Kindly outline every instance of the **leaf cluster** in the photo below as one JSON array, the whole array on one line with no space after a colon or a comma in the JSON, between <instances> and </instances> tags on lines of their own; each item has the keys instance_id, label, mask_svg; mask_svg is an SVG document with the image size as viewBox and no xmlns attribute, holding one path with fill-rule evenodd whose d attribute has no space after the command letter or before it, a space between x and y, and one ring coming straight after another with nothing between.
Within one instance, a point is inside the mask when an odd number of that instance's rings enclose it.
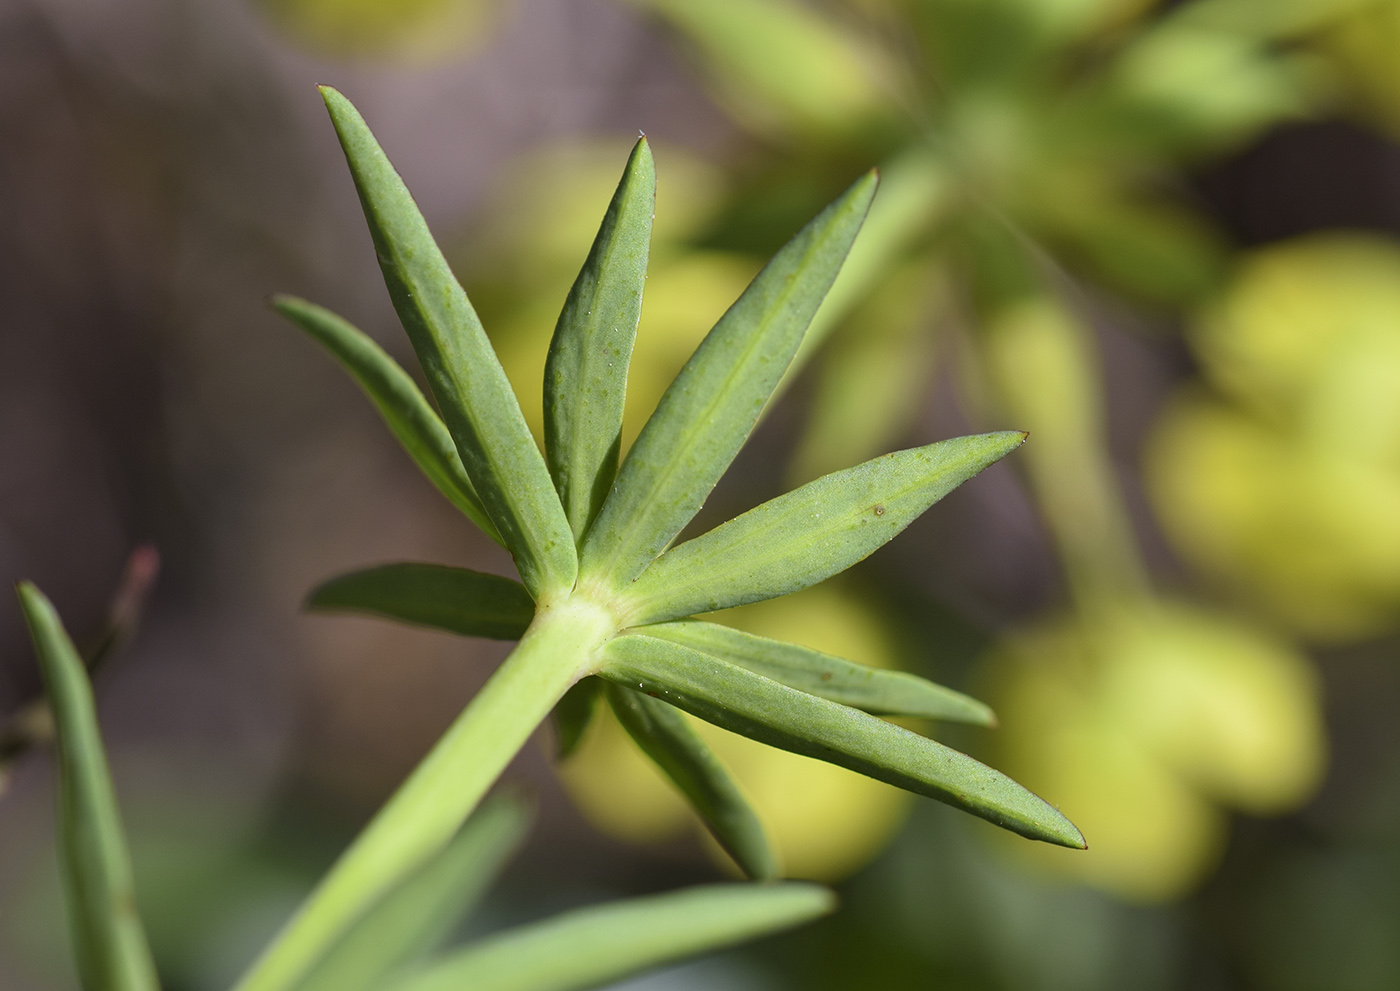
<instances>
[{"instance_id":1,"label":"leaf cluster","mask_svg":"<svg viewBox=\"0 0 1400 991\"><path fill-rule=\"evenodd\" d=\"M546 450L538 449L482 326L403 183L354 107L335 90L321 89L354 178L392 301L418 355L432 400L368 336L326 309L285 295L273 305L342 361L431 483L513 557L520 580L423 562L390 564L334 578L310 594L311 608L362 611L460 634L522 640L517 649L239 984L240 991L313 991L328 987L581 989L660 962L797 923L831 909L830 893L804 884L715 886L572 913L427 958L479 896L520 834L525 813L502 799L468 818L501 768L553 707L565 748L577 741L601 695L647 755L671 778L747 875L770 880L781 872L762 825L723 765L696 734L683 712L777 747L825 760L953 805L1030 838L1082 848L1083 836L1056 809L995 770L880 715L904 715L991 725L991 710L964 695L904 673L883 671L704 621L695 615L798 591L842 571L874 552L952 489L1019 446L1026 435L1010 431L954 439L891 454L819 478L692 539L675 543L750 434L791 364L864 219L878 180L866 173L797 233L762 270L695 351L624 458L620 450L623 401L647 266L656 175L646 139L639 140L559 319L545 368ZM136 911L130 866L85 669L52 607L37 589L24 584L19 593L48 685L59 756L61 858L81 972L88 991L153 991L156 971Z\"/></svg>"},{"instance_id":2,"label":"leaf cluster","mask_svg":"<svg viewBox=\"0 0 1400 991\"><path fill-rule=\"evenodd\" d=\"M991 713L974 701L913 676L867 669L799 647L770 641L692 619L697 614L788 594L843 571L887 542L947 492L1019 446L1025 435L1013 431L966 437L890 454L818 479L690 540L674 545L749 435L797 352L862 223L875 192L877 175L865 174L797 233L771 260L712 329L668 389L624 459L619 454L627 370L640 312L653 213L655 170L645 137L637 143L556 326L545 368L545 453L539 451L473 310L401 180L353 106L334 90L322 90L350 165L394 304L418 355L441 419L391 359L343 320L298 299L280 296L274 304L345 363L428 477L474 519L482 513L516 562L522 581L409 562L333 578L310 595L310 607L362 611L461 633L504 638L523 635L531 621L568 601L587 601L607 613L610 633L578 670L612 684L604 695L642 748L691 800L718 840L753 877L772 877L777 866L759 825L722 766L672 709L679 709L774 746L824 759L957 806L1035 839L1082 847L1082 837L1056 810L997 772L922 735L876 718L875 714L917 715L987 724ZM563 739L577 740L598 688L585 682L562 707Z\"/></svg>"}]
</instances>

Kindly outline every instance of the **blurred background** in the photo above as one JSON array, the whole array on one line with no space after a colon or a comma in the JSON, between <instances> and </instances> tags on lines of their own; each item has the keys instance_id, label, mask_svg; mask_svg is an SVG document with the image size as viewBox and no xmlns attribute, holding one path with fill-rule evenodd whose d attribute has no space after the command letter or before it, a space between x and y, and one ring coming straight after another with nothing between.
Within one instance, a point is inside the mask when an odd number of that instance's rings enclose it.
<instances>
[{"instance_id":1,"label":"blurred background","mask_svg":"<svg viewBox=\"0 0 1400 991\"><path fill-rule=\"evenodd\" d=\"M1038 848L950 810L816 763L711 734L772 828L791 874L836 884L843 911L800 932L630 983L629 989L1390 989L1400 982L1400 409L1400 0L205 0L0 0L0 574L45 588L78 638L98 636L129 554L154 544L162 563L141 630L99 673L97 691L152 938L169 991L224 988L484 680L509 647L348 618L303 616L300 599L321 578L373 562L427 559L509 574L511 562L421 479L340 369L265 307L270 292L295 291L344 313L412 368L315 83L333 83L357 103L412 189L473 299L536 428L547 336L639 130L654 142L659 172L656 238L629 393L627 444L695 344L771 252L861 171L881 165L882 192L787 391L700 515L695 533L803 481L890 450L980 429L1030 429L1027 447L967 485L849 574L789 600L738 610L723 620L873 664L903 667L986 698L1002 717L996 732L930 730L1031 785L1084 828L1087 854ZM508 775L538 801L537 828L474 926L484 930L567 906L726 876L726 866L612 722L598 718L577 754L555 769L545 733ZM0 765L0 988L30 991L73 989L52 846L52 768L42 749ZM16 604L0 600L0 724L23 710L40 686Z\"/></svg>"}]
</instances>

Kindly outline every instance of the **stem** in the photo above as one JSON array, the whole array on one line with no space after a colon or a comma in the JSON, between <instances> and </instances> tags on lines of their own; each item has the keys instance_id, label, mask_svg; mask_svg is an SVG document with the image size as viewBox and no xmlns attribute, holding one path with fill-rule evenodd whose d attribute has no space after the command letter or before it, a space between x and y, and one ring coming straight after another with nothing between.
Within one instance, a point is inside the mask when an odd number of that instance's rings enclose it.
<instances>
[{"instance_id":1,"label":"stem","mask_svg":"<svg viewBox=\"0 0 1400 991\"><path fill-rule=\"evenodd\" d=\"M616 622L605 611L583 600L551 604L542 601L522 640L430 752L341 857L236 987L234 991L287 991L346 929L396 882L428 860L447 843L568 688L586 672L594 650L616 631Z\"/></svg>"}]
</instances>

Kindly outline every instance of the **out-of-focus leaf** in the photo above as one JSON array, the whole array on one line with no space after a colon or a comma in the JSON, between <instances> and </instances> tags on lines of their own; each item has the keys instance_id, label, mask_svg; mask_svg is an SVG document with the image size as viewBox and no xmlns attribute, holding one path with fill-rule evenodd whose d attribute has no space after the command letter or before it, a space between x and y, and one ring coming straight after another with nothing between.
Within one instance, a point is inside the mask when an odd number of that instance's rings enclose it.
<instances>
[{"instance_id":1,"label":"out-of-focus leaf","mask_svg":"<svg viewBox=\"0 0 1400 991\"><path fill-rule=\"evenodd\" d=\"M660 622L788 594L819 582L855 564L885 544L949 491L1023 444L1026 435L1015 430L959 438L891 454L824 477L766 503L661 555L625 592L630 625Z\"/></svg>"},{"instance_id":2,"label":"out-of-focus leaf","mask_svg":"<svg viewBox=\"0 0 1400 991\"><path fill-rule=\"evenodd\" d=\"M1080 849L1086 845L1080 832L1056 809L1004 775L955 750L860 711L798 691L733 664L664 640L637 633L617 637L606 645L601 676L648 693L717 725L766 744L830 762L952 805L1026 837Z\"/></svg>"},{"instance_id":3,"label":"out-of-focus leaf","mask_svg":"<svg viewBox=\"0 0 1400 991\"><path fill-rule=\"evenodd\" d=\"M411 562L389 564L349 573L326 581L313 590L306 600L307 608L320 611L345 611L362 612L458 634L504 640L520 639L534 615L534 601L520 584L508 578L444 565Z\"/></svg>"},{"instance_id":4,"label":"out-of-focus leaf","mask_svg":"<svg viewBox=\"0 0 1400 991\"><path fill-rule=\"evenodd\" d=\"M779 875L777 859L760 820L721 761L698 736L680 712L668 704L637 691L610 683L606 691L611 706L625 730L686 796L718 842L748 876L757 880L771 880Z\"/></svg>"},{"instance_id":5,"label":"out-of-focus leaf","mask_svg":"<svg viewBox=\"0 0 1400 991\"><path fill-rule=\"evenodd\" d=\"M1383 8L1388 5L1385 1L1369 0L1195 0L1174 8L1168 18L1171 23L1196 28L1231 33L1262 40L1281 40L1316 31L1339 19L1366 9Z\"/></svg>"},{"instance_id":6,"label":"out-of-focus leaf","mask_svg":"<svg viewBox=\"0 0 1400 991\"><path fill-rule=\"evenodd\" d=\"M580 540L605 500L617 470L628 370L639 318L646 275L655 198L655 168L648 142L643 137L636 145L584 265L572 287L558 321L545 367L544 400L546 450L551 473L575 536Z\"/></svg>"},{"instance_id":7,"label":"out-of-focus leaf","mask_svg":"<svg viewBox=\"0 0 1400 991\"><path fill-rule=\"evenodd\" d=\"M1169 24L1148 32L1122 53L1106 80L1110 90L1107 99L1120 110L1104 125L1114 127L1119 142L1132 135L1147 146L1160 151L1189 152L1218 149L1240 143L1272 123L1305 114L1312 99L1298 66L1255 40L1228 33Z\"/></svg>"},{"instance_id":8,"label":"out-of-focus leaf","mask_svg":"<svg viewBox=\"0 0 1400 991\"><path fill-rule=\"evenodd\" d=\"M829 334L899 262L901 255L920 239L948 208L956 187L945 162L928 152L917 150L904 153L880 167L880 187L847 258L814 319L787 376L791 378Z\"/></svg>"},{"instance_id":9,"label":"out-of-focus leaf","mask_svg":"<svg viewBox=\"0 0 1400 991\"><path fill-rule=\"evenodd\" d=\"M393 303L414 346L467 473L490 518L512 554L523 581L534 596L571 589L577 573L576 545L544 460L529 431L512 390L471 305L433 239L408 190L354 107L333 88L320 89L349 163Z\"/></svg>"},{"instance_id":10,"label":"out-of-focus leaf","mask_svg":"<svg viewBox=\"0 0 1400 991\"><path fill-rule=\"evenodd\" d=\"M136 905L130 858L96 716L94 701L86 670L51 603L34 585L21 582L17 590L42 671L55 724L59 767L59 855L73 944L82 981L87 991L159 991L155 968Z\"/></svg>"},{"instance_id":11,"label":"out-of-focus leaf","mask_svg":"<svg viewBox=\"0 0 1400 991\"><path fill-rule=\"evenodd\" d=\"M1096 664L1112 665L1114 659L1106 653L1085 654L1093 643L1066 626L1039 627L998 644L987 660L986 685L1005 723L995 742L998 762L1030 786L1052 794L1070 810L1093 842L1084 856L1056 856L1060 852L1021 844L1008 845L1008 851L1051 872L1071 876L1135 902L1158 902L1182 897L1214 864L1222 848L1227 822L1224 814L1154 756L1084 674Z\"/></svg>"},{"instance_id":12,"label":"out-of-focus leaf","mask_svg":"<svg viewBox=\"0 0 1400 991\"><path fill-rule=\"evenodd\" d=\"M561 760L572 755L581 742L594 714L601 685L598 679L590 676L584 678L571 687L556 706L553 712L557 738L556 757Z\"/></svg>"},{"instance_id":13,"label":"out-of-focus leaf","mask_svg":"<svg viewBox=\"0 0 1400 991\"><path fill-rule=\"evenodd\" d=\"M761 637L718 624L691 620L647 626L644 634L672 642L732 663L792 688L877 715L901 715L994 726L996 718L988 706L968 696L906 672L877 668L852 662L791 643Z\"/></svg>"},{"instance_id":14,"label":"out-of-focus leaf","mask_svg":"<svg viewBox=\"0 0 1400 991\"><path fill-rule=\"evenodd\" d=\"M794 486L866 460L895 447L915 419L931 383L940 318L945 317L949 299L943 271L926 256L912 261L882 283L834 337L820 356L811 385L813 392L810 416L787 475ZM868 221L852 255L872 224ZM889 184L883 179L881 199Z\"/></svg>"},{"instance_id":15,"label":"out-of-focus leaf","mask_svg":"<svg viewBox=\"0 0 1400 991\"><path fill-rule=\"evenodd\" d=\"M1042 186L1023 215L1043 232L1042 238L1092 277L1150 303L1177 305L1196 302L1217 288L1226 266L1226 247L1220 235L1199 216L1173 205L1154 201L1114 188L1115 176L1096 168L1059 173L1054 182Z\"/></svg>"},{"instance_id":16,"label":"out-of-focus leaf","mask_svg":"<svg viewBox=\"0 0 1400 991\"><path fill-rule=\"evenodd\" d=\"M357 328L325 308L291 296L280 295L273 298L273 306L333 354L339 360L376 407L389 429L428 479L440 492L498 543L502 543L463 467L451 434L411 378L377 343Z\"/></svg>"},{"instance_id":17,"label":"out-of-focus leaf","mask_svg":"<svg viewBox=\"0 0 1400 991\"><path fill-rule=\"evenodd\" d=\"M1104 692L1110 706L1156 756L1213 799L1256 815L1275 815L1297 808L1316 792L1326 767L1326 736L1321 721L1318 679L1309 662L1282 639L1238 620L1173 603L1120 613L1107 632L1112 637L1114 661L1105 672Z\"/></svg>"},{"instance_id":18,"label":"out-of-focus leaf","mask_svg":"<svg viewBox=\"0 0 1400 991\"><path fill-rule=\"evenodd\" d=\"M696 513L753 428L765 404L792 359L812 317L836 275L869 206L877 181L873 173L865 175L800 231L760 273L708 335L669 388L622 465L616 483L580 550L587 581L624 586L641 573Z\"/></svg>"},{"instance_id":19,"label":"out-of-focus leaf","mask_svg":"<svg viewBox=\"0 0 1400 991\"><path fill-rule=\"evenodd\" d=\"M836 900L826 888L792 882L767 885L713 885L578 910L491 937L458 952L389 987L388 991L578 991L604 985L648 968L794 926L832 911Z\"/></svg>"},{"instance_id":20,"label":"out-of-focus leaf","mask_svg":"<svg viewBox=\"0 0 1400 991\"><path fill-rule=\"evenodd\" d=\"M368 57L413 63L456 55L488 35L505 0L258 0L258 4L287 35L313 52L336 59Z\"/></svg>"},{"instance_id":21,"label":"out-of-focus leaf","mask_svg":"<svg viewBox=\"0 0 1400 991\"><path fill-rule=\"evenodd\" d=\"M766 134L775 128L839 134L856 128L888 101L886 89L892 75L881 52L848 29L807 6L787 0L707 0L702 4L681 0L636 0L640 5L656 11L690 39L702 53L706 67L720 85L722 98L738 118Z\"/></svg>"},{"instance_id":22,"label":"out-of-focus leaf","mask_svg":"<svg viewBox=\"0 0 1400 991\"><path fill-rule=\"evenodd\" d=\"M1108 457L1103 399L1092 332L1060 301L1047 294L1027 297L989 312L981 338L983 357L1004 409L1037 438L1027 449L1025 462L1038 501L1078 593L1116 599L1131 593L1150 594L1145 568L1137 552L1135 535Z\"/></svg>"},{"instance_id":23,"label":"out-of-focus leaf","mask_svg":"<svg viewBox=\"0 0 1400 991\"><path fill-rule=\"evenodd\" d=\"M392 974L440 946L479 901L523 837L530 812L525 803L515 798L495 798L484 803L447 847L373 907L332 947L296 986L296 991L369 991L382 985Z\"/></svg>"}]
</instances>

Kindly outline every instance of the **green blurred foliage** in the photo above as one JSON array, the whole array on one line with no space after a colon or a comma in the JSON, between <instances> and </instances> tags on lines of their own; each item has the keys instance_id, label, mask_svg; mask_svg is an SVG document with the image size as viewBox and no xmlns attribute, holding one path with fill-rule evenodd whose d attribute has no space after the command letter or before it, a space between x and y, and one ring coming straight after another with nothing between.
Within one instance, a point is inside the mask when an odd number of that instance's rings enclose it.
<instances>
[{"instance_id":1,"label":"green blurred foliage","mask_svg":"<svg viewBox=\"0 0 1400 991\"><path fill-rule=\"evenodd\" d=\"M1199 565L1266 610L1284 627L1324 639L1365 637L1393 628L1400 613L1400 296L1400 246L1376 236L1323 233L1260 249L1244 257L1227 291L1202 314L1189 337L1212 389L1187 387L1164 414L1147 454L1147 470L1159 513L1180 547Z\"/></svg>"},{"instance_id":2,"label":"green blurred foliage","mask_svg":"<svg viewBox=\"0 0 1400 991\"><path fill-rule=\"evenodd\" d=\"M895 446L918 416L937 370L957 375L966 413L977 423L1032 431L1020 465L1063 565L1068 608L1033 618L990 651L981 670L1003 711L1002 757L1089 827L1091 854L1077 860L1046 854L1054 869L1136 901L1180 898L1208 875L1224 846L1230 809L1268 816L1300 807L1316 790L1327 761L1315 675L1289 635L1386 629L1400 557L1384 436L1395 397L1386 334L1335 347L1307 314L1335 328L1339 307L1302 285L1327 266L1316 252L1273 280L1299 298L1249 302L1251 265L1236 268L1229 244L1195 205L1185 175L1286 122L1384 105L1380 35L1399 7L1388 0L1204 0L1168 5L1122 0L851 0L822 4L784 0L632 1L672 29L716 101L751 135L757 151L727 175L697 161L667 165L655 254L628 398L631 429L760 255L869 161L883 162L883 190L801 357L811 363L809 417L787 473L801 482ZM1226 577L1241 595L1206 605L1157 598L1110 456L1098 345L1082 301L1099 293L1166 315L1210 310L1192 339L1211 382L1232 404L1191 391L1168 411L1148 454L1151 494L1171 538L1207 572ZM549 204L507 194L501 216L539 218L486 238L494 254L468 263L509 374L526 400L538 387L551 310L588 235L582 222L606 196L606 173L584 148L527 165L575 177ZM1272 416L1329 387L1336 404L1311 431L1313 458ZM1341 262L1332 268L1374 271L1365 305L1353 283L1347 306L1386 311L1378 265ZM513 258L560 259L552 280L519 282ZM1265 623L1234 609L1263 602L1277 607ZM1323 352L1336 368L1324 387Z\"/></svg>"},{"instance_id":3,"label":"green blurred foliage","mask_svg":"<svg viewBox=\"0 0 1400 991\"><path fill-rule=\"evenodd\" d=\"M337 58L367 58L414 62L444 58L482 41L498 19L504 0L253 0L274 26L296 44L322 56Z\"/></svg>"}]
</instances>

